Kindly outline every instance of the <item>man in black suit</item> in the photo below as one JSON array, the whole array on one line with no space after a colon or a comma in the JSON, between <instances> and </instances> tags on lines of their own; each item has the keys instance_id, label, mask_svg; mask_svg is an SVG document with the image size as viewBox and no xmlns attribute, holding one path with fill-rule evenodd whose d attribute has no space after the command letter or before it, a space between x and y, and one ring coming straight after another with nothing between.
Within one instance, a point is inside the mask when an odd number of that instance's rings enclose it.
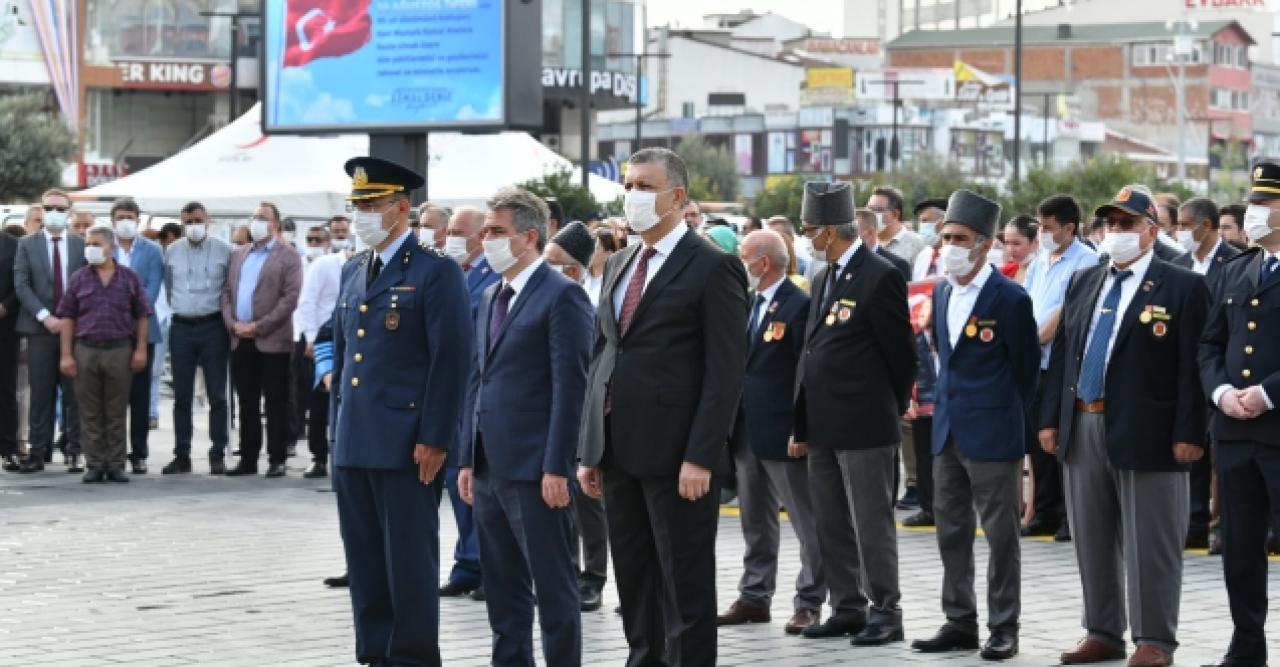
<instances>
[{"instance_id":1,"label":"man in black suit","mask_svg":"<svg viewBox=\"0 0 1280 667\"><path fill-rule=\"evenodd\" d=\"M1264 163L1255 166L1249 207L1243 217L1245 231L1258 245L1224 264L1215 286L1214 306L1198 350L1203 388L1217 410L1210 421L1222 507L1223 569L1235 631L1222 666L1240 667L1266 665L1267 659L1265 624L1267 609L1267 530L1280 515L1280 412L1274 409L1280 398L1280 346L1276 344L1280 323L1280 183L1280 164Z\"/></svg>"},{"instance_id":2,"label":"man in black suit","mask_svg":"<svg viewBox=\"0 0 1280 667\"><path fill-rule=\"evenodd\" d=\"M898 272L903 275L905 281L910 282L912 278L912 265L906 260L887 250L879 241L876 229L876 217L874 212L866 208L858 208L855 212L855 219L857 226L858 235L864 245L871 249L878 255L891 263Z\"/></svg>"},{"instance_id":3,"label":"man in black suit","mask_svg":"<svg viewBox=\"0 0 1280 667\"><path fill-rule=\"evenodd\" d=\"M746 361L747 287L742 261L715 248L683 224L681 212L688 199L688 174L682 158L667 149L647 148L629 159L625 208L630 226L643 240L612 256L606 264L581 434L579 480L586 494L604 498L624 627L630 648L629 665L703 666L716 664L715 535L717 530L719 485L712 475L720 463L739 402Z\"/></svg>"},{"instance_id":4,"label":"man in black suit","mask_svg":"<svg viewBox=\"0 0 1280 667\"><path fill-rule=\"evenodd\" d=\"M1175 227L1176 240L1188 251L1174 259L1173 263L1205 277L1211 292L1225 262L1239 254L1238 250L1220 238L1220 210L1209 198L1197 197L1184 202L1178 210ZM1190 476L1190 525L1186 541L1186 548L1210 548L1210 526L1213 518L1211 508L1211 491L1213 474L1212 449L1208 448L1205 455L1192 465ZM1215 530L1213 540L1216 552L1220 553L1220 538Z\"/></svg>"},{"instance_id":5,"label":"man in black suit","mask_svg":"<svg viewBox=\"0 0 1280 667\"><path fill-rule=\"evenodd\" d=\"M1068 514L1083 588L1085 638L1060 657L1065 665L1120 659L1125 657L1126 597L1131 638L1137 646L1130 665L1170 665L1175 647L1182 577L1182 553L1189 517L1188 465L1203 455L1206 411L1194 358L1208 309L1209 293L1202 277L1154 257L1156 209L1149 194L1126 187L1095 213L1108 221L1104 245L1110 261L1078 271L1069 284L1043 388L1039 437L1041 448L1063 460Z\"/></svg>"},{"instance_id":6,"label":"man in black suit","mask_svg":"<svg viewBox=\"0 0 1280 667\"><path fill-rule=\"evenodd\" d=\"M756 231L746 236L739 251L755 296L747 324L748 354L743 396L730 444L734 459L741 524L745 546L738 598L717 621L721 625L771 621L770 605L776 586L780 532L779 509L785 506L800 546L801 567L795 583L794 613L784 629L787 634L796 634L819 622L827 592L818 543L816 521L810 500L806 459L802 448L789 446L793 420L791 394L794 389L796 367L803 348L810 298L787 278L788 252L784 237L772 231Z\"/></svg>"},{"instance_id":7,"label":"man in black suit","mask_svg":"<svg viewBox=\"0 0 1280 667\"><path fill-rule=\"evenodd\" d=\"M908 312L906 282L893 265L870 250L858 237L849 183L808 182L802 209L803 232L829 263L815 275L803 357L797 369L794 441L808 448L811 498L818 518L819 545L831 595L832 616L824 623L805 629L804 636L812 638L853 635L853 645L876 646L903 639L894 506L895 453L900 442L899 419L905 413L916 372L916 358Z\"/></svg>"},{"instance_id":8,"label":"man in black suit","mask_svg":"<svg viewBox=\"0 0 1280 667\"><path fill-rule=\"evenodd\" d=\"M0 230L0 460L7 471L16 472L21 468L17 458L18 447L17 434L19 419L18 411L19 407L16 399L18 355L20 341L15 328L21 306L14 286L14 269L18 243L17 239Z\"/></svg>"}]
</instances>

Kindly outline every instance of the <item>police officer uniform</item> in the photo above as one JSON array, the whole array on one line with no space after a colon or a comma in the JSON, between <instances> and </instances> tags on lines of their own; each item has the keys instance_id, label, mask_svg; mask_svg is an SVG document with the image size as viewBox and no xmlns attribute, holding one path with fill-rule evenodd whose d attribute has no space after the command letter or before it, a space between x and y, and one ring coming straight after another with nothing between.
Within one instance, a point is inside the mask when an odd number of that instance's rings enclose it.
<instances>
[{"instance_id":1,"label":"police officer uniform","mask_svg":"<svg viewBox=\"0 0 1280 667\"><path fill-rule=\"evenodd\" d=\"M1216 282L1214 304L1198 351L1204 389L1216 409L1211 418L1210 432L1215 445L1215 462L1222 506L1223 568L1235 630L1223 665L1265 665L1268 656L1264 628L1267 611L1267 531L1280 517L1280 413L1273 408L1280 399L1280 346L1276 343L1280 325L1280 272L1277 268L1277 214L1272 209L1269 219L1273 232L1253 242L1266 241L1271 251L1259 245L1225 262ZM1260 386L1269 409L1250 419L1236 419L1220 408L1227 392ZM1267 207L1280 197L1280 165L1265 162L1255 167L1249 203ZM1255 213L1267 214L1251 206L1246 221Z\"/></svg>"},{"instance_id":2,"label":"police officer uniform","mask_svg":"<svg viewBox=\"0 0 1280 667\"><path fill-rule=\"evenodd\" d=\"M333 480L350 580L358 661L372 664L439 665L438 626L438 518L436 494L443 470L432 485L422 483L413 457L416 444L447 451L455 447L471 357L470 308L460 268L436 250L421 244L415 235L397 223L381 252L370 247L345 264L333 324ZM352 181L351 201L372 200L409 192L423 185L424 178L403 166L373 158L355 158L345 164Z\"/></svg>"}]
</instances>

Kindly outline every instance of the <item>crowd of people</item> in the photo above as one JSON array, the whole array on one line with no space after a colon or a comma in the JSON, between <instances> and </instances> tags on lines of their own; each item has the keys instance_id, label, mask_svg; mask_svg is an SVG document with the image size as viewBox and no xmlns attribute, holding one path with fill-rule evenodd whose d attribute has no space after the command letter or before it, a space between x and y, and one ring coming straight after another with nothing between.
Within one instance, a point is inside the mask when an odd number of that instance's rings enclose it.
<instances>
[{"instance_id":1,"label":"crowd of people","mask_svg":"<svg viewBox=\"0 0 1280 667\"><path fill-rule=\"evenodd\" d=\"M410 204L423 177L385 159L355 158L345 165L353 184L348 212L306 229L301 245L270 201L223 241L199 201L182 207L179 223L143 231L138 203L121 198L101 223L58 190L47 191L22 228L0 236L0 457L7 472L39 474L61 448L67 468L92 484L146 473L161 368L171 368L175 446L163 474L191 474L197 370L209 408L209 471L215 475L256 475L265 432L266 477L284 477L295 442L305 438L312 458L304 477L332 477L349 574L325 581L351 590L358 660L371 664L438 664L438 598L469 596L488 606L495 664L532 664L535 608L547 665L581 664L581 613L600 609L611 556L631 664L715 665L717 626L772 622L783 508L801 549L788 634L874 647L904 640L894 509L915 510L903 524L935 527L943 577L940 630L911 644L919 652L976 651L990 661L1018 655L1023 535L1073 542L1083 594L1083 640L1060 656L1065 665L1124 659L1134 666L1171 664L1176 649L1184 547L1220 552L1235 630L1222 665L1265 665L1266 559L1280 505L1280 422L1272 399L1280 392L1280 359L1272 337L1280 327L1280 165L1259 164L1245 204L1185 200L1130 183L1088 214L1069 193L1047 197L1034 212L1011 212L967 189L911 203L892 185L877 186L859 207L848 183L806 183L801 216L734 223L704 214L688 196L689 175L678 154L646 148L628 160L624 217L568 222L558 203L512 187L497 192L483 208ZM745 551L737 596L718 612L714 543L721 501L736 496ZM448 574L439 582L438 506L447 491L459 535ZM988 544L986 642L980 642L973 545L979 525ZM238 460L230 467L231 395L239 427Z\"/></svg>"}]
</instances>

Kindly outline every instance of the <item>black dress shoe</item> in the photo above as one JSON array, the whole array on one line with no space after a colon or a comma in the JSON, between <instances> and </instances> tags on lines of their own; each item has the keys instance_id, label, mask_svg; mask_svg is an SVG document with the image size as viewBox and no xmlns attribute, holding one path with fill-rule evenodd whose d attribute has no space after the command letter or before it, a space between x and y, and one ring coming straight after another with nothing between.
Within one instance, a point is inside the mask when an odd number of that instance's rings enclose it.
<instances>
[{"instance_id":1,"label":"black dress shoe","mask_svg":"<svg viewBox=\"0 0 1280 667\"><path fill-rule=\"evenodd\" d=\"M826 638L857 634L863 631L866 626L865 617L859 614L832 615L825 621L819 624L810 626L804 629L800 634L806 638Z\"/></svg>"},{"instance_id":2,"label":"black dress shoe","mask_svg":"<svg viewBox=\"0 0 1280 667\"><path fill-rule=\"evenodd\" d=\"M1021 529L1021 534L1023 537L1038 536L1052 536L1058 528L1059 522L1046 520L1038 516Z\"/></svg>"},{"instance_id":3,"label":"black dress shoe","mask_svg":"<svg viewBox=\"0 0 1280 667\"><path fill-rule=\"evenodd\" d=\"M122 483L126 483L131 482L129 478L124 472L123 468L111 467L106 470L105 475L105 480L109 482Z\"/></svg>"},{"instance_id":4,"label":"black dress shoe","mask_svg":"<svg viewBox=\"0 0 1280 667\"><path fill-rule=\"evenodd\" d=\"M450 581L440 587L439 592L440 597L462 597L468 595L474 588L470 586L466 586L458 582Z\"/></svg>"},{"instance_id":5,"label":"black dress shoe","mask_svg":"<svg viewBox=\"0 0 1280 667\"><path fill-rule=\"evenodd\" d=\"M966 633L948 623L942 627L932 638L915 640L910 646L915 650L924 653L938 653L952 651L968 651L977 650L979 644L977 635Z\"/></svg>"},{"instance_id":6,"label":"black dress shoe","mask_svg":"<svg viewBox=\"0 0 1280 667\"><path fill-rule=\"evenodd\" d=\"M105 478L105 474L103 470L96 468L89 468L84 474L82 478L82 483L98 483L103 482Z\"/></svg>"},{"instance_id":7,"label":"black dress shoe","mask_svg":"<svg viewBox=\"0 0 1280 667\"><path fill-rule=\"evenodd\" d=\"M586 612L594 611L600 609L602 605L602 594L600 589L595 585L583 583L579 586L581 611Z\"/></svg>"},{"instance_id":8,"label":"black dress shoe","mask_svg":"<svg viewBox=\"0 0 1280 667\"><path fill-rule=\"evenodd\" d=\"M1061 543L1071 542L1072 540L1069 524L1064 520L1059 526L1053 537L1054 542Z\"/></svg>"},{"instance_id":9,"label":"black dress shoe","mask_svg":"<svg viewBox=\"0 0 1280 667\"><path fill-rule=\"evenodd\" d=\"M21 470L22 464L15 455L6 455L0 458L3 462L3 470L10 472L18 472Z\"/></svg>"},{"instance_id":10,"label":"black dress shoe","mask_svg":"<svg viewBox=\"0 0 1280 667\"><path fill-rule=\"evenodd\" d=\"M919 497L916 487L907 487L902 497L896 504L897 509L904 510L915 509L919 508Z\"/></svg>"},{"instance_id":11,"label":"black dress shoe","mask_svg":"<svg viewBox=\"0 0 1280 667\"><path fill-rule=\"evenodd\" d=\"M163 475L178 474L186 474L192 472L192 467L191 458L184 456L177 456L169 463L164 466L161 471Z\"/></svg>"},{"instance_id":12,"label":"black dress shoe","mask_svg":"<svg viewBox=\"0 0 1280 667\"><path fill-rule=\"evenodd\" d=\"M916 513L905 518L901 524L905 527L931 527L936 526L934 516L929 512L921 510Z\"/></svg>"},{"instance_id":13,"label":"black dress shoe","mask_svg":"<svg viewBox=\"0 0 1280 667\"><path fill-rule=\"evenodd\" d=\"M904 640L903 628L899 625L868 624L863 630L855 635L850 643L855 646L869 647L876 646L882 646L890 643Z\"/></svg>"},{"instance_id":14,"label":"black dress shoe","mask_svg":"<svg viewBox=\"0 0 1280 667\"><path fill-rule=\"evenodd\" d=\"M228 476L238 476L257 475L258 472L256 464L247 464L242 462L233 468L224 472Z\"/></svg>"},{"instance_id":15,"label":"black dress shoe","mask_svg":"<svg viewBox=\"0 0 1280 667\"><path fill-rule=\"evenodd\" d=\"M1005 631L993 631L982 649L980 655L984 660L997 661L1012 659L1018 652L1018 641L1016 633Z\"/></svg>"},{"instance_id":16,"label":"black dress shoe","mask_svg":"<svg viewBox=\"0 0 1280 667\"><path fill-rule=\"evenodd\" d=\"M142 475L148 473L148 468L145 461L141 460L136 460L131 463L131 473L137 475Z\"/></svg>"},{"instance_id":17,"label":"black dress shoe","mask_svg":"<svg viewBox=\"0 0 1280 667\"><path fill-rule=\"evenodd\" d=\"M486 600L486 596L483 584L470 592L469 596L472 601L482 602Z\"/></svg>"},{"instance_id":18,"label":"black dress shoe","mask_svg":"<svg viewBox=\"0 0 1280 667\"><path fill-rule=\"evenodd\" d=\"M38 458L33 458L29 457L21 463L19 472L25 474L40 472L44 470L44 462Z\"/></svg>"},{"instance_id":19,"label":"black dress shoe","mask_svg":"<svg viewBox=\"0 0 1280 667\"><path fill-rule=\"evenodd\" d=\"M343 575L325 578L323 581L324 585L331 588L340 588L349 586L349 578L347 573L344 573Z\"/></svg>"},{"instance_id":20,"label":"black dress shoe","mask_svg":"<svg viewBox=\"0 0 1280 667\"><path fill-rule=\"evenodd\" d=\"M284 477L286 474L286 466L282 463L278 463L276 464L270 464L265 475L268 478L273 478Z\"/></svg>"},{"instance_id":21,"label":"black dress shoe","mask_svg":"<svg viewBox=\"0 0 1280 667\"><path fill-rule=\"evenodd\" d=\"M225 475L227 471L224 460L210 460L210 475Z\"/></svg>"},{"instance_id":22,"label":"black dress shoe","mask_svg":"<svg viewBox=\"0 0 1280 667\"><path fill-rule=\"evenodd\" d=\"M323 478L328 477L327 467L324 463L318 462L314 462L303 472L303 477L308 479Z\"/></svg>"},{"instance_id":23,"label":"black dress shoe","mask_svg":"<svg viewBox=\"0 0 1280 667\"><path fill-rule=\"evenodd\" d=\"M85 470L84 466L83 466L79 455L71 455L67 458L66 467L67 465L66 472L73 474L84 472Z\"/></svg>"}]
</instances>

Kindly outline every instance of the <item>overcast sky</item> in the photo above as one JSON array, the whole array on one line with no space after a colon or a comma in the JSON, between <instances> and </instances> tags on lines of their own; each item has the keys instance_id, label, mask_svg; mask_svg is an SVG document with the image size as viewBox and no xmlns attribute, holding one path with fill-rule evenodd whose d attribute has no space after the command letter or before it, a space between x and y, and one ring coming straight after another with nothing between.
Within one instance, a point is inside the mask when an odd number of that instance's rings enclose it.
<instances>
[{"instance_id":1,"label":"overcast sky","mask_svg":"<svg viewBox=\"0 0 1280 667\"><path fill-rule=\"evenodd\" d=\"M830 32L834 37L842 34L842 14L844 1L838 0L647 0L648 14L648 25L655 26L670 24L682 27L701 27L702 15L710 13L734 13L749 8L759 13L770 12L782 15L805 24L820 32Z\"/></svg>"}]
</instances>

